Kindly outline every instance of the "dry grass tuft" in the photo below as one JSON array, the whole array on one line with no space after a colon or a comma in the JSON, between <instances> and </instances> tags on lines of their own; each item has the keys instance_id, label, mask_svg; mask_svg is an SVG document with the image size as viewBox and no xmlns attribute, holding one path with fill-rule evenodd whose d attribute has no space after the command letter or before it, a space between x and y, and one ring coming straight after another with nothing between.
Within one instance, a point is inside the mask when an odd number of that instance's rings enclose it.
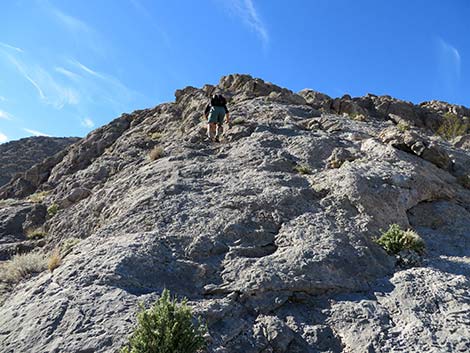
<instances>
[{"instance_id":1,"label":"dry grass tuft","mask_svg":"<svg viewBox=\"0 0 470 353\"><path fill-rule=\"evenodd\" d=\"M62 259L59 248L55 248L49 257L48 262L48 268L50 272L53 272L56 268L60 266Z\"/></svg>"},{"instance_id":2,"label":"dry grass tuft","mask_svg":"<svg viewBox=\"0 0 470 353\"><path fill-rule=\"evenodd\" d=\"M44 238L46 236L46 232L41 228L43 227L39 227L37 228L30 228L26 229L25 234L27 238L31 240Z\"/></svg>"},{"instance_id":3,"label":"dry grass tuft","mask_svg":"<svg viewBox=\"0 0 470 353\"><path fill-rule=\"evenodd\" d=\"M32 202L33 203L41 203L44 201L45 197L49 195L50 193L50 191L42 191L33 194L28 197L28 201Z\"/></svg>"},{"instance_id":4,"label":"dry grass tuft","mask_svg":"<svg viewBox=\"0 0 470 353\"><path fill-rule=\"evenodd\" d=\"M40 253L31 253L14 255L11 260L7 261L1 265L0 270L0 281L10 283L16 283L27 277L32 274L37 273L44 271L47 267L47 263L46 259L44 255Z\"/></svg>"},{"instance_id":5,"label":"dry grass tuft","mask_svg":"<svg viewBox=\"0 0 470 353\"><path fill-rule=\"evenodd\" d=\"M163 147L159 146L156 146L150 151L149 156L150 160L153 161L154 161L164 156L164 151Z\"/></svg>"}]
</instances>

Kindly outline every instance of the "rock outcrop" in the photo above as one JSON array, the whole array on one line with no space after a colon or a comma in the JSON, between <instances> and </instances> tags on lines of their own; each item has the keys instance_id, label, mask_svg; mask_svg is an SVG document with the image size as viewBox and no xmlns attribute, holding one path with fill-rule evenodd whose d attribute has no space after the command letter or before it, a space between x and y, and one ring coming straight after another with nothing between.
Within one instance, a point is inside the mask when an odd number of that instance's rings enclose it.
<instances>
[{"instance_id":1,"label":"rock outcrop","mask_svg":"<svg viewBox=\"0 0 470 353\"><path fill-rule=\"evenodd\" d=\"M28 171L0 189L0 198L16 198L0 204L0 239L19 240L32 214L56 205L58 211L37 219L47 234L40 251L50 251L71 239L80 240L53 273L41 273L18 284L5 297L0 310L0 346L4 352L116 352L132 330L139 302L152 303L166 287L180 297L187 297L196 315L201 315L208 327L209 351L221 353L372 352L470 351L470 243L470 191L461 180L470 174L470 152L433 135L444 113L432 106L417 106L388 97L332 98L307 89L297 94L248 75L226 75L217 86L189 87L176 92L176 101L126 115L99 129L71 147L59 159L34 167L44 173ZM392 223L417 230L428 246L421 266L403 269L373 240ZM227 130L221 144L206 142L202 112L208 96L217 91L230 97L231 118L238 123ZM47 191L41 204L32 205L22 198L38 191ZM148 157L151 148L161 147L161 157L153 161ZM407 123L406 132L397 127L401 120Z\"/></svg>"},{"instance_id":2,"label":"rock outcrop","mask_svg":"<svg viewBox=\"0 0 470 353\"><path fill-rule=\"evenodd\" d=\"M78 138L57 138L40 136L38 137L32 137L6 143L0 145L0 187L6 184L16 175L29 169L34 165L58 153L79 140Z\"/></svg>"}]
</instances>

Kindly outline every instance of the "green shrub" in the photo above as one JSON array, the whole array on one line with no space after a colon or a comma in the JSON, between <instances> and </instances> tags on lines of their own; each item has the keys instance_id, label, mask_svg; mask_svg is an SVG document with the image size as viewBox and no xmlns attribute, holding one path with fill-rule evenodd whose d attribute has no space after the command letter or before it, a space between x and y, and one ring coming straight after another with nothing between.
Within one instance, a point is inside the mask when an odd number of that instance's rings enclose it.
<instances>
[{"instance_id":1,"label":"green shrub","mask_svg":"<svg viewBox=\"0 0 470 353\"><path fill-rule=\"evenodd\" d=\"M399 123L398 123L396 127L397 127L397 128L400 132L404 132L410 129L410 126L408 124L401 122Z\"/></svg>"},{"instance_id":2,"label":"green shrub","mask_svg":"<svg viewBox=\"0 0 470 353\"><path fill-rule=\"evenodd\" d=\"M175 298L171 299L169 290L164 289L162 295L152 307L147 310L141 305L141 311L137 316L138 323L136 328L130 337L129 342L121 351L121 353L193 353L200 352L206 347L206 343L203 337L206 331L205 327L198 321L194 325L192 314L190 309L187 305L187 299L178 304Z\"/></svg>"},{"instance_id":3,"label":"green shrub","mask_svg":"<svg viewBox=\"0 0 470 353\"><path fill-rule=\"evenodd\" d=\"M64 240L61 246L60 252L62 256L65 256L70 253L75 246L82 240L74 237Z\"/></svg>"},{"instance_id":4,"label":"green shrub","mask_svg":"<svg viewBox=\"0 0 470 353\"><path fill-rule=\"evenodd\" d=\"M159 141L163 136L163 133L159 132L154 132L149 134L151 140L155 141Z\"/></svg>"},{"instance_id":5,"label":"green shrub","mask_svg":"<svg viewBox=\"0 0 470 353\"><path fill-rule=\"evenodd\" d=\"M304 164L299 164L295 166L294 167L294 171L295 171L300 174L310 174L312 173L311 170L308 165Z\"/></svg>"},{"instance_id":6,"label":"green shrub","mask_svg":"<svg viewBox=\"0 0 470 353\"><path fill-rule=\"evenodd\" d=\"M451 140L457 137L465 134L470 128L470 124L460 120L457 115L448 112L443 115L443 121L440 127L438 128L437 133L439 135L443 138L447 140Z\"/></svg>"},{"instance_id":7,"label":"green shrub","mask_svg":"<svg viewBox=\"0 0 470 353\"><path fill-rule=\"evenodd\" d=\"M57 205L54 201L47 209L47 214L48 212L49 217L52 217L51 218L56 215L59 209L58 204Z\"/></svg>"},{"instance_id":8,"label":"green shrub","mask_svg":"<svg viewBox=\"0 0 470 353\"><path fill-rule=\"evenodd\" d=\"M465 188L470 189L470 175L464 175L459 177L458 176L457 181L458 183Z\"/></svg>"},{"instance_id":9,"label":"green shrub","mask_svg":"<svg viewBox=\"0 0 470 353\"><path fill-rule=\"evenodd\" d=\"M403 250L413 250L420 254L424 253L425 244L421 237L415 232L411 230L402 231L398 224L392 224L387 231L382 234L382 235L376 242L380 245L390 254L397 254Z\"/></svg>"},{"instance_id":10,"label":"green shrub","mask_svg":"<svg viewBox=\"0 0 470 353\"><path fill-rule=\"evenodd\" d=\"M231 122L232 125L241 125L246 124L246 120L245 119L241 117L238 117L234 119Z\"/></svg>"}]
</instances>

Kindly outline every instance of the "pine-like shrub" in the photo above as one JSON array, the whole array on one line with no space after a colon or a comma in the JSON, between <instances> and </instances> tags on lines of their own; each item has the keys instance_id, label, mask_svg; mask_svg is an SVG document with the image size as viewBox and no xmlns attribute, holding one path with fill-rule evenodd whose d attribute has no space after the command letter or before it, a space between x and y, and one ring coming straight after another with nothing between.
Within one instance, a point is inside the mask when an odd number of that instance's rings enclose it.
<instances>
[{"instance_id":1,"label":"pine-like shrub","mask_svg":"<svg viewBox=\"0 0 470 353\"><path fill-rule=\"evenodd\" d=\"M121 353L195 353L200 352L207 346L203 336L207 330L198 320L194 320L186 299L179 304L175 298L171 298L169 291L165 289L160 297L151 308L146 310L142 305L137 317L138 323L127 344L121 351Z\"/></svg>"},{"instance_id":2,"label":"pine-like shrub","mask_svg":"<svg viewBox=\"0 0 470 353\"><path fill-rule=\"evenodd\" d=\"M466 134L469 129L470 129L470 125L466 122L458 118L458 116L449 112L448 112L443 115L443 121L440 127L438 128L437 133L439 135L443 138L447 140L451 140L459 136Z\"/></svg>"},{"instance_id":3,"label":"pine-like shrub","mask_svg":"<svg viewBox=\"0 0 470 353\"><path fill-rule=\"evenodd\" d=\"M392 224L387 231L383 233L381 237L376 242L383 247L389 254L397 254L403 250L413 250L421 254L423 253L425 248L425 244L421 237L415 232L411 230L404 231L396 224Z\"/></svg>"}]
</instances>

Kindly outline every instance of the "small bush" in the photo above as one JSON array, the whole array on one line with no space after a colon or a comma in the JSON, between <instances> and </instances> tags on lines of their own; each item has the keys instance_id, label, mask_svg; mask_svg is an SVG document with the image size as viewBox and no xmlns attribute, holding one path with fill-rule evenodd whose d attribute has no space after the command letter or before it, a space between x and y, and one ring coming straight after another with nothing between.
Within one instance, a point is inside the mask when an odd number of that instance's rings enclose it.
<instances>
[{"instance_id":1,"label":"small bush","mask_svg":"<svg viewBox=\"0 0 470 353\"><path fill-rule=\"evenodd\" d=\"M410 129L410 126L408 124L404 123L400 122L402 123L398 123L396 127L397 127L397 128L400 132L404 132Z\"/></svg>"},{"instance_id":2,"label":"small bush","mask_svg":"<svg viewBox=\"0 0 470 353\"><path fill-rule=\"evenodd\" d=\"M150 160L153 161L154 161L164 156L164 151L163 147L159 146L156 146L150 151L149 156Z\"/></svg>"},{"instance_id":3,"label":"small bush","mask_svg":"<svg viewBox=\"0 0 470 353\"><path fill-rule=\"evenodd\" d=\"M50 193L50 191L42 191L31 195L28 197L28 201L32 202L33 203L41 203L44 201L45 197L49 195Z\"/></svg>"},{"instance_id":4,"label":"small bush","mask_svg":"<svg viewBox=\"0 0 470 353\"><path fill-rule=\"evenodd\" d=\"M62 259L59 248L55 248L52 252L48 259L47 266L50 272L53 272L56 268L60 266Z\"/></svg>"},{"instance_id":5,"label":"small bush","mask_svg":"<svg viewBox=\"0 0 470 353\"><path fill-rule=\"evenodd\" d=\"M11 283L16 283L27 277L32 274L39 273L43 271L47 268L47 264L46 259L44 255L39 253L28 253L26 254L18 254L13 256L11 260L7 261L1 265L0 270L0 281Z\"/></svg>"},{"instance_id":6,"label":"small bush","mask_svg":"<svg viewBox=\"0 0 470 353\"><path fill-rule=\"evenodd\" d=\"M238 117L234 119L231 122L232 125L241 125L246 124L247 121L243 118L242 117Z\"/></svg>"},{"instance_id":7,"label":"small bush","mask_svg":"<svg viewBox=\"0 0 470 353\"><path fill-rule=\"evenodd\" d=\"M73 238L69 238L63 241L60 252L63 257L64 257L71 252L74 247L82 240L77 238L71 237Z\"/></svg>"},{"instance_id":8,"label":"small bush","mask_svg":"<svg viewBox=\"0 0 470 353\"><path fill-rule=\"evenodd\" d=\"M440 127L438 128L437 133L439 135L443 138L447 140L451 140L457 137L465 134L470 128L470 124L460 120L457 115L448 112L443 115L443 121Z\"/></svg>"},{"instance_id":9,"label":"small bush","mask_svg":"<svg viewBox=\"0 0 470 353\"><path fill-rule=\"evenodd\" d=\"M356 112L349 112L351 113L346 113L346 116L353 120L358 121L366 121L367 119L367 117L360 113Z\"/></svg>"},{"instance_id":10,"label":"small bush","mask_svg":"<svg viewBox=\"0 0 470 353\"><path fill-rule=\"evenodd\" d=\"M154 133L150 133L150 136L149 134L151 140L155 141L159 141L163 136L164 135L160 132L152 132Z\"/></svg>"},{"instance_id":11,"label":"small bush","mask_svg":"<svg viewBox=\"0 0 470 353\"><path fill-rule=\"evenodd\" d=\"M299 164L301 165L296 165L293 170L300 174L307 175L305 174L310 174L312 173L311 170L308 165L304 164Z\"/></svg>"},{"instance_id":12,"label":"small bush","mask_svg":"<svg viewBox=\"0 0 470 353\"><path fill-rule=\"evenodd\" d=\"M41 228L43 227L39 227L37 228L30 228L26 229L25 233L27 238L31 240L36 239L40 239L45 237L46 236L46 232Z\"/></svg>"},{"instance_id":13,"label":"small bush","mask_svg":"<svg viewBox=\"0 0 470 353\"><path fill-rule=\"evenodd\" d=\"M47 210L48 216L52 218L52 217L56 215L59 209L58 205L54 202L47 208Z\"/></svg>"},{"instance_id":14,"label":"small bush","mask_svg":"<svg viewBox=\"0 0 470 353\"><path fill-rule=\"evenodd\" d=\"M126 346L122 348L121 353L193 353L200 352L206 347L206 343L203 337L206 331L205 327L197 320L194 324L191 311L187 304L186 298L181 303L177 303L175 298L171 299L169 291L165 289L161 297L150 309L146 310L141 306L142 311L137 314L138 323Z\"/></svg>"},{"instance_id":15,"label":"small bush","mask_svg":"<svg viewBox=\"0 0 470 353\"><path fill-rule=\"evenodd\" d=\"M470 189L470 175L464 175L459 177L458 176L457 181L458 183L465 188Z\"/></svg>"},{"instance_id":16,"label":"small bush","mask_svg":"<svg viewBox=\"0 0 470 353\"><path fill-rule=\"evenodd\" d=\"M397 254L403 250L413 250L420 254L424 253L425 248L425 244L421 237L414 231L410 230L402 231L398 224L392 224L387 231L383 233L381 237L376 242L383 247L389 254Z\"/></svg>"}]
</instances>

